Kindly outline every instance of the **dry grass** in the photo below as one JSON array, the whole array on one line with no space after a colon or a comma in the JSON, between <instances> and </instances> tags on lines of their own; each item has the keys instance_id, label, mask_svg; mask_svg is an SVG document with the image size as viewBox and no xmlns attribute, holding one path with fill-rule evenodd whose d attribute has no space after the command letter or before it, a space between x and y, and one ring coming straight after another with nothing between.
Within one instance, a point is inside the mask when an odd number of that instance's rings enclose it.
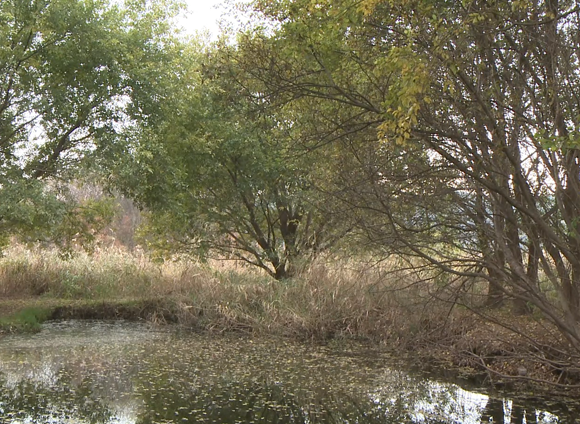
<instances>
[{"instance_id":1,"label":"dry grass","mask_svg":"<svg viewBox=\"0 0 580 424\"><path fill-rule=\"evenodd\" d=\"M17 298L33 296L43 296L63 298L67 299L121 297L129 297L149 292L154 280L159 273L158 267L142 258L118 250L98 251L92 256L80 251L72 258L68 259L61 256L58 251L42 249L28 249L22 246L15 246L4 252L4 256L0 261L0 295L5 298Z\"/></svg>"},{"instance_id":2,"label":"dry grass","mask_svg":"<svg viewBox=\"0 0 580 424\"><path fill-rule=\"evenodd\" d=\"M97 251L92 255L80 252L70 259L62 258L56 251L43 249L28 249L22 246L13 246L0 261L0 296L5 299L22 298L114 300L131 299L163 299L172 301L180 315L178 320L183 324L221 331L236 330L278 334L319 339L326 339L343 335L376 340L401 339L417 332L437 314L446 314L445 306L430 304L427 309L419 287L403 290L410 282L408 274L388 272L389 266L373 267L345 262L320 260L295 279L279 282L237 263L218 262L206 264L184 260L154 264L144 255L136 255L113 249Z\"/></svg>"}]
</instances>

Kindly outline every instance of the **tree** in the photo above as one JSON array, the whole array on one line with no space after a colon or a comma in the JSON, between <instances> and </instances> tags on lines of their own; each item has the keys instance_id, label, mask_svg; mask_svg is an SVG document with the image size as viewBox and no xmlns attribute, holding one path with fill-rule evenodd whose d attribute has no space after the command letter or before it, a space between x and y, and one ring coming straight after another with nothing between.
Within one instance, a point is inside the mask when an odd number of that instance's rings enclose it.
<instances>
[{"instance_id":1,"label":"tree","mask_svg":"<svg viewBox=\"0 0 580 424\"><path fill-rule=\"evenodd\" d=\"M167 250L201 254L219 253L220 257L239 259L264 270L274 278L281 279L292 276L298 267L308 262L313 256L326 249L349 230L333 223L335 217L319 208L324 203L319 195L311 190L313 179L321 177L324 165L317 162L317 157L293 150L289 141L295 136L294 119L290 114L255 100L258 89L235 64L235 47L222 47L220 51L191 52L192 60L183 67L189 70L189 78L183 78L175 91L174 102L167 104L166 120L154 128L146 128L139 135L133 163L123 165L127 176L119 177L120 186L150 211L150 227Z\"/></svg>"},{"instance_id":2,"label":"tree","mask_svg":"<svg viewBox=\"0 0 580 424\"><path fill-rule=\"evenodd\" d=\"M490 299L511 298L515 312L527 313L531 305L552 321L576 348L580 350L580 251L578 221L580 214L580 164L578 145L578 117L579 15L577 4L571 1L466 2L396 1L302 1L255 2L254 7L273 22L273 35L251 34L241 41L248 67L267 88L264 95L292 103L308 98L335 105L335 110L348 109L352 119L347 127L337 122L335 139L347 140L360 163L347 200L369 219L357 219L372 241L391 251L412 256L466 282L481 279L489 281ZM376 130L374 140L368 137L369 126Z\"/></svg>"},{"instance_id":3,"label":"tree","mask_svg":"<svg viewBox=\"0 0 580 424\"><path fill-rule=\"evenodd\" d=\"M123 4L110 4L106 1L46 0L7 0L0 3L0 194L3 200L0 210L0 225L3 237L18 230L32 231L43 223L51 227L70 209L64 206L57 182L70 177L70 173L89 155L93 161L101 153L112 154L124 129L136 118L145 122L153 117L162 91L156 85L166 71L160 65L174 53L176 43L171 33L169 19L179 10L169 2L154 2L129 1Z\"/></svg>"}]
</instances>

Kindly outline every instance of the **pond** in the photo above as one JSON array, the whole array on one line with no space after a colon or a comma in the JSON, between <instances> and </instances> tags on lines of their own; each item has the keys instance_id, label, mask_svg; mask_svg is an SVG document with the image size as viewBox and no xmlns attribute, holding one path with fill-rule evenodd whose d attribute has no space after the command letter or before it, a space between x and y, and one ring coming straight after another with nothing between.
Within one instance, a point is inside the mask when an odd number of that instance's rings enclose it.
<instances>
[{"instance_id":1,"label":"pond","mask_svg":"<svg viewBox=\"0 0 580 424\"><path fill-rule=\"evenodd\" d=\"M178 333L137 323L116 322L69 321L46 323L40 333L29 335L9 335L0 340L0 422L27 423L285 423L572 423L578 414L555 401L526 400L514 395L511 399L489 396L480 391L423 377L406 371L394 361L372 352L356 352L277 340L266 340L232 336L222 337Z\"/></svg>"}]
</instances>

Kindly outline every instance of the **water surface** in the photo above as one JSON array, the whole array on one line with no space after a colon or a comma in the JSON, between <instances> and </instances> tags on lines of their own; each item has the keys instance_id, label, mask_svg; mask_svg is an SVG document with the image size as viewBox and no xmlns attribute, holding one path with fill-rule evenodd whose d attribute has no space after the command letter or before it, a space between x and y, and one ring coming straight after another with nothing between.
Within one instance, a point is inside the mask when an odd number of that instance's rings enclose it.
<instances>
[{"instance_id":1,"label":"water surface","mask_svg":"<svg viewBox=\"0 0 580 424\"><path fill-rule=\"evenodd\" d=\"M328 348L279 340L258 340L245 337L222 337L182 334L137 323L116 322L69 321L45 324L41 333L30 335L10 335L0 340L0 422L21 423L140 423L412 423L573 423L577 414L557 402L533 401L514 394L515 400L485 395L480 391L415 375L389 359L372 352L339 351Z\"/></svg>"}]
</instances>

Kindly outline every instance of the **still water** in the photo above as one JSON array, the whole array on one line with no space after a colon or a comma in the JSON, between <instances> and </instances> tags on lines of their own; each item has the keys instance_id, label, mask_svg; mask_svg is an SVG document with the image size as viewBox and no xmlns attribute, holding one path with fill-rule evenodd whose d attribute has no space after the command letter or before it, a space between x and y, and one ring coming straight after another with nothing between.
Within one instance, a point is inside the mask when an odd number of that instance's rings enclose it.
<instances>
[{"instance_id":1,"label":"still water","mask_svg":"<svg viewBox=\"0 0 580 424\"><path fill-rule=\"evenodd\" d=\"M392 361L371 352L354 352L274 340L260 340L237 337L201 336L151 328L144 324L116 322L67 321L45 324L41 332L33 335L11 335L0 339L0 423L117 423L121 424L186 423L509 423L574 423L577 414L558 402L525 399L515 393L511 398L491 397L478 391L408 373Z\"/></svg>"}]
</instances>

